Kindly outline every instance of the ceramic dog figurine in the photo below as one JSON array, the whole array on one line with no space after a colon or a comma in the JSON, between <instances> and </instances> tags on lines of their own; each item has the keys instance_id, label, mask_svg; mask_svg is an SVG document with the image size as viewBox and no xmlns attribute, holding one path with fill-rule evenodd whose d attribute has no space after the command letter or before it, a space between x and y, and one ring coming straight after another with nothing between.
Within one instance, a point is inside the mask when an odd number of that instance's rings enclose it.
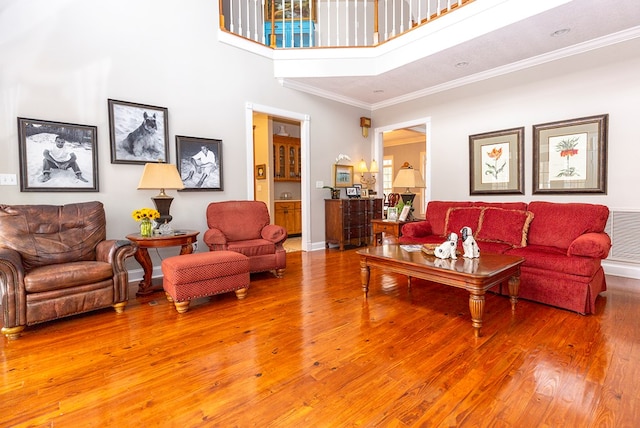
<instances>
[{"instance_id":1,"label":"ceramic dog figurine","mask_svg":"<svg viewBox=\"0 0 640 428\"><path fill-rule=\"evenodd\" d=\"M480 251L478 246L473 236L471 227L465 226L460 231L462 238L462 245L464 252L463 257L468 258L478 258L480 255Z\"/></svg>"},{"instance_id":2,"label":"ceramic dog figurine","mask_svg":"<svg viewBox=\"0 0 640 428\"><path fill-rule=\"evenodd\" d=\"M457 233L451 233L446 241L438 246L434 251L434 255L438 258L442 259L446 259L450 258L455 260L457 259L456 252L458 237Z\"/></svg>"}]
</instances>

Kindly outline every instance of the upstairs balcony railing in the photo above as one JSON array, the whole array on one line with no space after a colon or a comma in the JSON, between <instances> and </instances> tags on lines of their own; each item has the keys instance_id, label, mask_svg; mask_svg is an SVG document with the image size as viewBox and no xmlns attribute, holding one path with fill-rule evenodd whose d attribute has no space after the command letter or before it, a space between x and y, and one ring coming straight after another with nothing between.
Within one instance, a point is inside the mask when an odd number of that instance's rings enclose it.
<instances>
[{"instance_id":1,"label":"upstairs balcony railing","mask_svg":"<svg viewBox=\"0 0 640 428\"><path fill-rule=\"evenodd\" d=\"M274 48L353 47L376 46L413 28L427 23L474 1L475 0L222 0L220 4L220 23L223 30Z\"/></svg>"}]
</instances>

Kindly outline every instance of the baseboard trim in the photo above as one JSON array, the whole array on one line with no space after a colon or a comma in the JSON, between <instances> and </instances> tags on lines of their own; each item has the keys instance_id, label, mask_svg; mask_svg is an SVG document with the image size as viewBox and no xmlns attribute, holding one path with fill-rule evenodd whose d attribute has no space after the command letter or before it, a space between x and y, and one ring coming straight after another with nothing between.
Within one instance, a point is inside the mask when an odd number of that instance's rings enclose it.
<instances>
[{"instance_id":1,"label":"baseboard trim","mask_svg":"<svg viewBox=\"0 0 640 428\"><path fill-rule=\"evenodd\" d=\"M617 276L634 279L640 279L640 266L626 263L603 260L602 264L605 274Z\"/></svg>"}]
</instances>

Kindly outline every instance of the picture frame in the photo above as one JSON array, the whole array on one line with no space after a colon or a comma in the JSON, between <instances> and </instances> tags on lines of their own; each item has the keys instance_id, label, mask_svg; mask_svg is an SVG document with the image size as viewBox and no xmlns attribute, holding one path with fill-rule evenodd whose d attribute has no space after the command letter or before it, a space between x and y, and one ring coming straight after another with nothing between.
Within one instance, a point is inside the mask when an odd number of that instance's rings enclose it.
<instances>
[{"instance_id":1,"label":"picture frame","mask_svg":"<svg viewBox=\"0 0 640 428\"><path fill-rule=\"evenodd\" d=\"M599 115L533 125L533 194L607 194L607 155L608 133L608 114Z\"/></svg>"},{"instance_id":2,"label":"picture frame","mask_svg":"<svg viewBox=\"0 0 640 428\"><path fill-rule=\"evenodd\" d=\"M111 151L111 164L125 164L170 163L169 148L168 115L168 108L108 99L109 122Z\"/></svg>"},{"instance_id":3,"label":"picture frame","mask_svg":"<svg viewBox=\"0 0 640 428\"><path fill-rule=\"evenodd\" d=\"M390 221L398 221L398 211L397 207L390 207L388 208L387 209L387 220Z\"/></svg>"},{"instance_id":4,"label":"picture frame","mask_svg":"<svg viewBox=\"0 0 640 428\"><path fill-rule=\"evenodd\" d=\"M359 199L362 195L362 185L360 184L353 184L353 186L356 190L356 195Z\"/></svg>"},{"instance_id":5,"label":"picture frame","mask_svg":"<svg viewBox=\"0 0 640 428\"><path fill-rule=\"evenodd\" d=\"M369 190L370 189L362 189L361 193L361 197L364 198L368 198L370 197Z\"/></svg>"},{"instance_id":6,"label":"picture frame","mask_svg":"<svg viewBox=\"0 0 640 428\"><path fill-rule=\"evenodd\" d=\"M307 19L316 20L317 10L317 0L266 0L264 13L265 17L265 21L276 20L292 20Z\"/></svg>"},{"instance_id":7,"label":"picture frame","mask_svg":"<svg viewBox=\"0 0 640 428\"><path fill-rule=\"evenodd\" d=\"M469 137L470 195L507 194L524 194L524 126L503 130L471 135Z\"/></svg>"},{"instance_id":8,"label":"picture frame","mask_svg":"<svg viewBox=\"0 0 640 428\"><path fill-rule=\"evenodd\" d=\"M347 187L346 189L346 193L347 197L351 199L360 197L358 195L357 188L355 187Z\"/></svg>"},{"instance_id":9,"label":"picture frame","mask_svg":"<svg viewBox=\"0 0 640 428\"><path fill-rule=\"evenodd\" d=\"M404 205L402 210L398 217L398 221L402 222L406 221L410 213L412 207L410 206L412 205Z\"/></svg>"},{"instance_id":10,"label":"picture frame","mask_svg":"<svg viewBox=\"0 0 640 428\"><path fill-rule=\"evenodd\" d=\"M99 192L99 187L97 137L97 127L93 126L24 118L18 117L18 124L20 171L20 192L36 192L41 191L52 192Z\"/></svg>"},{"instance_id":11,"label":"picture frame","mask_svg":"<svg viewBox=\"0 0 640 428\"><path fill-rule=\"evenodd\" d=\"M333 188L347 188L353 186L353 165L343 165L333 164Z\"/></svg>"},{"instance_id":12,"label":"picture frame","mask_svg":"<svg viewBox=\"0 0 640 428\"><path fill-rule=\"evenodd\" d=\"M266 179L266 164L258 164L260 165L256 165L256 172L255 174L257 179L261 180Z\"/></svg>"},{"instance_id":13,"label":"picture frame","mask_svg":"<svg viewBox=\"0 0 640 428\"><path fill-rule=\"evenodd\" d=\"M177 168L185 187L178 191L223 191L223 169L222 140L216 139L175 135L176 145Z\"/></svg>"}]
</instances>

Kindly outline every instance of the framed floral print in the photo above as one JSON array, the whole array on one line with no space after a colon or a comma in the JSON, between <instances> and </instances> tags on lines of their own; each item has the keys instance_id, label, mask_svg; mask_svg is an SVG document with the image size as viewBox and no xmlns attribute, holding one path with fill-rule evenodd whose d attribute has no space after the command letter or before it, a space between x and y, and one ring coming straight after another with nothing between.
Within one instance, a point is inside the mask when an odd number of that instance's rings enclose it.
<instances>
[{"instance_id":1,"label":"framed floral print","mask_svg":"<svg viewBox=\"0 0 640 428\"><path fill-rule=\"evenodd\" d=\"M473 135L469 136L470 187L470 195L491 194L524 194L524 168L523 164L524 140L524 127L515 128Z\"/></svg>"},{"instance_id":2,"label":"framed floral print","mask_svg":"<svg viewBox=\"0 0 640 428\"><path fill-rule=\"evenodd\" d=\"M606 194L607 188L607 150L608 114L594 116L535 125L533 127L533 194L593 193Z\"/></svg>"}]
</instances>

